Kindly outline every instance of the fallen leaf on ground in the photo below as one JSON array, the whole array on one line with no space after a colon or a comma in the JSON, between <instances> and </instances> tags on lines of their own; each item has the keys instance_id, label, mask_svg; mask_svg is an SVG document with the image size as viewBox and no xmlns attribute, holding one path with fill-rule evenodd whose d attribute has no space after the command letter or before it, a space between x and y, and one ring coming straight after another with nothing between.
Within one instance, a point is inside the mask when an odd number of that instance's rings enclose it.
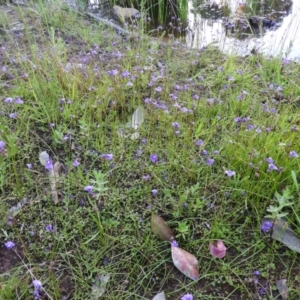
<instances>
[{"instance_id":1,"label":"fallen leaf on ground","mask_svg":"<svg viewBox=\"0 0 300 300\"><path fill-rule=\"evenodd\" d=\"M279 219L275 221L274 222L272 230L272 236L271 234L272 239L279 241L285 245L292 250L297 252L300 253L300 239L298 235L290 228L287 222L282 219Z\"/></svg>"},{"instance_id":2,"label":"fallen leaf on ground","mask_svg":"<svg viewBox=\"0 0 300 300\"><path fill-rule=\"evenodd\" d=\"M279 292L283 300L287 300L288 298L288 293L287 280L285 279L281 279L277 281L276 280L276 285Z\"/></svg>"},{"instance_id":3,"label":"fallen leaf on ground","mask_svg":"<svg viewBox=\"0 0 300 300\"><path fill-rule=\"evenodd\" d=\"M56 204L59 202L58 195L56 187L56 182L59 177L59 172L62 166L63 165L59 162L56 162L53 167L53 168L49 170L49 175L50 185L52 197L53 202Z\"/></svg>"},{"instance_id":4,"label":"fallen leaf on ground","mask_svg":"<svg viewBox=\"0 0 300 300\"><path fill-rule=\"evenodd\" d=\"M216 243L209 242L209 248L210 252L214 257L219 258L224 258L226 255L226 251L227 249L222 240L217 240Z\"/></svg>"},{"instance_id":5,"label":"fallen leaf on ground","mask_svg":"<svg viewBox=\"0 0 300 300\"><path fill-rule=\"evenodd\" d=\"M50 157L49 159L49 154L45 151L44 151L40 153L39 156L40 163L44 166L45 166L47 161L49 161Z\"/></svg>"},{"instance_id":6,"label":"fallen leaf on ground","mask_svg":"<svg viewBox=\"0 0 300 300\"><path fill-rule=\"evenodd\" d=\"M152 300L166 300L165 294L164 291L160 293L155 296L154 296Z\"/></svg>"},{"instance_id":7,"label":"fallen leaf on ground","mask_svg":"<svg viewBox=\"0 0 300 300\"><path fill-rule=\"evenodd\" d=\"M195 256L188 252L180 248L175 246L171 246L172 258L174 264L177 269L189 278L193 280L197 279L199 275L198 266L198 262Z\"/></svg>"},{"instance_id":8,"label":"fallen leaf on ground","mask_svg":"<svg viewBox=\"0 0 300 300\"><path fill-rule=\"evenodd\" d=\"M98 300L104 293L106 289L106 286L110 278L110 275L100 275L95 278L95 282L92 287L92 300Z\"/></svg>"},{"instance_id":9,"label":"fallen leaf on ground","mask_svg":"<svg viewBox=\"0 0 300 300\"><path fill-rule=\"evenodd\" d=\"M134 113L133 112L132 118L132 122L131 127L135 129L135 130L139 128L142 124L144 121L144 110L142 106L138 106Z\"/></svg>"},{"instance_id":10,"label":"fallen leaf on ground","mask_svg":"<svg viewBox=\"0 0 300 300\"><path fill-rule=\"evenodd\" d=\"M151 228L154 234L160 237L162 240L167 241L171 241L174 239L174 235L171 229L170 228L161 217L153 213L151 217Z\"/></svg>"}]
</instances>

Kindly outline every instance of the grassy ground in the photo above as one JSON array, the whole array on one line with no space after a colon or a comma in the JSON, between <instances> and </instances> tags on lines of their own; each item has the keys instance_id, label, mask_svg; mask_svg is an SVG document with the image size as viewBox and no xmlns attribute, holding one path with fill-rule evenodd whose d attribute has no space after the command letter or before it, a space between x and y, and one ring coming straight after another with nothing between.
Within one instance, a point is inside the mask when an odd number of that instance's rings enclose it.
<instances>
[{"instance_id":1,"label":"grassy ground","mask_svg":"<svg viewBox=\"0 0 300 300\"><path fill-rule=\"evenodd\" d=\"M65 10L56 3L47 7L35 4L32 9L14 8L8 13L0 10L0 24L4 29L0 38L0 81L1 101L0 140L4 142L0 154L0 241L0 299L33 299L32 279L41 280L44 290L40 292L44 299L97 299L91 294L99 275L111 275L101 299L150 299L163 289L168 299L179 299L186 293L194 294L194 299L280 299L275 283L279 279L287 279L291 299L300 299L299 255L261 232L260 225L268 206L274 203L274 194L288 187L295 198L294 205L285 210L289 224L299 234L299 194L291 171L298 176L299 161L291 151L299 151L299 122L300 68L298 64L277 59L267 59L257 55L246 58L228 57L213 48L191 50L175 40L161 43L159 39L123 37L110 30ZM169 243L160 241L150 230L151 211L164 218L175 233L179 245L196 256L199 262L200 279L192 281L180 273L172 264ZM53 161L62 163L56 188L60 199L56 206L52 200L48 172L39 162L39 154L46 150ZM131 131L125 126L139 105L145 109L145 120L139 129L139 138L133 139L119 135L120 130ZM221 238L228 249L225 259L215 259L208 251L208 243ZM101 190L97 195L84 189L90 185ZM13 241L16 245L10 251L3 246L6 241ZM12 31L16 19L24 28L20 31ZM149 160L152 154L158 154L156 163ZM252 273L258 270L262 274L256 278ZM269 166L271 157L277 168Z\"/></svg>"}]
</instances>

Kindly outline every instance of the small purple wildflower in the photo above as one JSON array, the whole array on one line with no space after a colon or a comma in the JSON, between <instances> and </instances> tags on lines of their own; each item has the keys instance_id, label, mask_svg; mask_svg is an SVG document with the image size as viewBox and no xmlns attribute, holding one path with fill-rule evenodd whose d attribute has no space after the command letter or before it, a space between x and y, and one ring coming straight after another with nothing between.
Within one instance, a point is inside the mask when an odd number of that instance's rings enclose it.
<instances>
[{"instance_id":1,"label":"small purple wildflower","mask_svg":"<svg viewBox=\"0 0 300 300\"><path fill-rule=\"evenodd\" d=\"M204 146L204 144L203 140L200 139L194 142L195 146L199 147L200 146Z\"/></svg>"},{"instance_id":2,"label":"small purple wildflower","mask_svg":"<svg viewBox=\"0 0 300 300\"><path fill-rule=\"evenodd\" d=\"M210 166L214 164L214 159L210 158L207 158L206 163L209 167Z\"/></svg>"},{"instance_id":3,"label":"small purple wildflower","mask_svg":"<svg viewBox=\"0 0 300 300\"><path fill-rule=\"evenodd\" d=\"M32 283L35 289L38 290L42 287L42 285L41 281L37 280L33 280L33 282Z\"/></svg>"},{"instance_id":4,"label":"small purple wildflower","mask_svg":"<svg viewBox=\"0 0 300 300\"><path fill-rule=\"evenodd\" d=\"M14 102L17 104L23 104L24 103L22 99L18 97L16 97L15 99L14 97Z\"/></svg>"},{"instance_id":5,"label":"small purple wildflower","mask_svg":"<svg viewBox=\"0 0 300 300\"><path fill-rule=\"evenodd\" d=\"M76 159L74 160L72 165L75 167L79 166L80 164L78 160Z\"/></svg>"},{"instance_id":6,"label":"small purple wildflower","mask_svg":"<svg viewBox=\"0 0 300 300\"><path fill-rule=\"evenodd\" d=\"M34 292L33 294L34 298L40 299L42 298L40 294L40 291L42 287L42 285L41 281L37 280L33 280Z\"/></svg>"},{"instance_id":7,"label":"small purple wildflower","mask_svg":"<svg viewBox=\"0 0 300 300\"><path fill-rule=\"evenodd\" d=\"M5 149L6 143L4 141L0 141L0 151Z\"/></svg>"},{"instance_id":8,"label":"small purple wildflower","mask_svg":"<svg viewBox=\"0 0 300 300\"><path fill-rule=\"evenodd\" d=\"M265 288L264 287L260 287L258 291L258 292L261 296L265 296L267 293Z\"/></svg>"},{"instance_id":9,"label":"small purple wildflower","mask_svg":"<svg viewBox=\"0 0 300 300\"><path fill-rule=\"evenodd\" d=\"M92 193L93 189L93 186L88 185L84 187L84 191L89 192L87 193Z\"/></svg>"},{"instance_id":10,"label":"small purple wildflower","mask_svg":"<svg viewBox=\"0 0 300 300\"><path fill-rule=\"evenodd\" d=\"M150 176L148 173L147 175L143 175L142 178L144 181L149 181L150 180Z\"/></svg>"},{"instance_id":11,"label":"small purple wildflower","mask_svg":"<svg viewBox=\"0 0 300 300\"><path fill-rule=\"evenodd\" d=\"M225 173L228 177L231 177L235 175L237 173L234 171L230 170L226 170Z\"/></svg>"},{"instance_id":12,"label":"small purple wildflower","mask_svg":"<svg viewBox=\"0 0 300 300\"><path fill-rule=\"evenodd\" d=\"M262 232L267 233L271 230L273 226L272 222L268 221L266 221L262 223L260 228Z\"/></svg>"},{"instance_id":13,"label":"small purple wildflower","mask_svg":"<svg viewBox=\"0 0 300 300\"><path fill-rule=\"evenodd\" d=\"M153 196L157 196L158 192L158 190L154 189L151 191Z\"/></svg>"},{"instance_id":14,"label":"small purple wildflower","mask_svg":"<svg viewBox=\"0 0 300 300\"><path fill-rule=\"evenodd\" d=\"M256 270L253 272L254 277L255 276L260 276L261 275L260 271Z\"/></svg>"},{"instance_id":15,"label":"small purple wildflower","mask_svg":"<svg viewBox=\"0 0 300 300\"><path fill-rule=\"evenodd\" d=\"M156 93L157 92L161 92L162 91L162 87L161 86L157 86L159 87L155 88Z\"/></svg>"},{"instance_id":16,"label":"small purple wildflower","mask_svg":"<svg viewBox=\"0 0 300 300\"><path fill-rule=\"evenodd\" d=\"M45 229L46 231L50 232L54 232L53 226L50 224L46 226Z\"/></svg>"},{"instance_id":17,"label":"small purple wildflower","mask_svg":"<svg viewBox=\"0 0 300 300\"><path fill-rule=\"evenodd\" d=\"M175 131L175 133L176 135L180 135L182 133L179 131Z\"/></svg>"},{"instance_id":18,"label":"small purple wildflower","mask_svg":"<svg viewBox=\"0 0 300 300\"><path fill-rule=\"evenodd\" d=\"M13 100L11 97L8 97L3 101L8 104L12 104Z\"/></svg>"},{"instance_id":19,"label":"small purple wildflower","mask_svg":"<svg viewBox=\"0 0 300 300\"><path fill-rule=\"evenodd\" d=\"M171 244L172 247L178 247L179 245L177 241L175 240L173 240Z\"/></svg>"},{"instance_id":20,"label":"small purple wildflower","mask_svg":"<svg viewBox=\"0 0 300 300\"><path fill-rule=\"evenodd\" d=\"M271 163L270 163L268 167L267 172L274 171L272 170L278 171L278 167L275 165Z\"/></svg>"},{"instance_id":21,"label":"small purple wildflower","mask_svg":"<svg viewBox=\"0 0 300 300\"><path fill-rule=\"evenodd\" d=\"M243 74L242 70L237 70L237 74L242 75Z\"/></svg>"},{"instance_id":22,"label":"small purple wildflower","mask_svg":"<svg viewBox=\"0 0 300 300\"><path fill-rule=\"evenodd\" d=\"M192 294L186 293L188 294L186 294L180 299L183 300L193 300L194 298Z\"/></svg>"},{"instance_id":23,"label":"small purple wildflower","mask_svg":"<svg viewBox=\"0 0 300 300\"><path fill-rule=\"evenodd\" d=\"M270 164L274 164L274 160L270 157L268 157L265 161L269 163Z\"/></svg>"},{"instance_id":24,"label":"small purple wildflower","mask_svg":"<svg viewBox=\"0 0 300 300\"><path fill-rule=\"evenodd\" d=\"M201 155L205 156L208 155L208 151L204 149L201 151Z\"/></svg>"},{"instance_id":25,"label":"small purple wildflower","mask_svg":"<svg viewBox=\"0 0 300 300\"><path fill-rule=\"evenodd\" d=\"M156 163L158 160L158 155L155 153L151 155L150 158L150 159L152 163Z\"/></svg>"},{"instance_id":26,"label":"small purple wildflower","mask_svg":"<svg viewBox=\"0 0 300 300\"><path fill-rule=\"evenodd\" d=\"M121 75L121 77L129 77L130 76L130 72L126 70L127 71L124 71Z\"/></svg>"},{"instance_id":27,"label":"small purple wildflower","mask_svg":"<svg viewBox=\"0 0 300 300\"><path fill-rule=\"evenodd\" d=\"M32 169L32 165L33 164L30 163L26 164L26 165L28 169Z\"/></svg>"},{"instance_id":28,"label":"small purple wildflower","mask_svg":"<svg viewBox=\"0 0 300 300\"><path fill-rule=\"evenodd\" d=\"M172 124L174 129L179 129L180 128L180 124L177 122L173 122Z\"/></svg>"},{"instance_id":29,"label":"small purple wildflower","mask_svg":"<svg viewBox=\"0 0 300 300\"><path fill-rule=\"evenodd\" d=\"M45 169L48 170L54 169L53 168L53 164L52 160L47 160L45 165Z\"/></svg>"},{"instance_id":30,"label":"small purple wildflower","mask_svg":"<svg viewBox=\"0 0 300 300\"><path fill-rule=\"evenodd\" d=\"M6 249L10 250L11 249L15 246L15 243L11 242L13 241L9 241L5 243L5 245Z\"/></svg>"},{"instance_id":31,"label":"small purple wildflower","mask_svg":"<svg viewBox=\"0 0 300 300\"><path fill-rule=\"evenodd\" d=\"M55 123L50 123L49 126L51 128L53 128L55 125Z\"/></svg>"},{"instance_id":32,"label":"small purple wildflower","mask_svg":"<svg viewBox=\"0 0 300 300\"><path fill-rule=\"evenodd\" d=\"M105 159L109 161L113 159L113 154L103 154L101 155L100 156L100 157Z\"/></svg>"},{"instance_id":33,"label":"small purple wildflower","mask_svg":"<svg viewBox=\"0 0 300 300\"><path fill-rule=\"evenodd\" d=\"M295 151L290 151L289 156L291 158L298 158L299 156L297 152Z\"/></svg>"},{"instance_id":34,"label":"small purple wildflower","mask_svg":"<svg viewBox=\"0 0 300 300\"><path fill-rule=\"evenodd\" d=\"M107 74L110 76L115 76L120 72L118 70L114 69L106 72L108 73Z\"/></svg>"},{"instance_id":35,"label":"small purple wildflower","mask_svg":"<svg viewBox=\"0 0 300 300\"><path fill-rule=\"evenodd\" d=\"M9 116L9 118L14 119L18 118L17 117L17 114L15 113L10 113Z\"/></svg>"}]
</instances>

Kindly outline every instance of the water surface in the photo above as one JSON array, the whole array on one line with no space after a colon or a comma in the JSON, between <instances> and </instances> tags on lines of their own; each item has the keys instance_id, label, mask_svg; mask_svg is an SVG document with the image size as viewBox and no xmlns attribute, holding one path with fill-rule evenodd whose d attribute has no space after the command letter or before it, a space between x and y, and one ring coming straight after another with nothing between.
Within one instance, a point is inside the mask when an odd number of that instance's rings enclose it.
<instances>
[{"instance_id":1,"label":"water surface","mask_svg":"<svg viewBox=\"0 0 300 300\"><path fill-rule=\"evenodd\" d=\"M223 51L227 53L235 53L241 55L246 55L254 50L268 55L276 56L280 55L289 59L300 58L300 0L288 1L276 0L272 2L274 6L268 10L268 7L261 7L260 11L265 10L259 15L271 16L275 21L277 25L270 29L264 29L253 32L249 31L243 35L237 32L236 36L227 33L225 28L226 20L222 19L222 13L218 13L217 6L221 7L221 3L216 0L210 3L216 3L215 7L207 4L203 5L204 9L199 9L194 12L196 1L190 1L188 18L191 31L187 34L186 39L187 45L193 48L203 47L214 42ZM231 15L228 20L233 19L239 3L230 1L228 5ZM257 10L255 14L253 11L253 15L257 15Z\"/></svg>"}]
</instances>

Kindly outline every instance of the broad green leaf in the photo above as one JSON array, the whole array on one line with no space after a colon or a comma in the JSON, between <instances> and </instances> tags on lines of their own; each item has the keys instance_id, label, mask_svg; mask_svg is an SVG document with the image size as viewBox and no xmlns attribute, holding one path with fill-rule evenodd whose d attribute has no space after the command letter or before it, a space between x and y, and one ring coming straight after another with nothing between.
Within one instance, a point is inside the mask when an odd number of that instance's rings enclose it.
<instances>
[{"instance_id":1,"label":"broad green leaf","mask_svg":"<svg viewBox=\"0 0 300 300\"><path fill-rule=\"evenodd\" d=\"M174 239L174 235L171 229L170 228L161 217L153 213L151 217L151 228L154 234L160 237L162 240L167 241L171 241Z\"/></svg>"},{"instance_id":2,"label":"broad green leaf","mask_svg":"<svg viewBox=\"0 0 300 300\"><path fill-rule=\"evenodd\" d=\"M195 280L197 279L199 275L198 266L198 262L195 256L188 252L178 247L172 246L171 245L172 259L174 264L177 269L190 279Z\"/></svg>"}]
</instances>

